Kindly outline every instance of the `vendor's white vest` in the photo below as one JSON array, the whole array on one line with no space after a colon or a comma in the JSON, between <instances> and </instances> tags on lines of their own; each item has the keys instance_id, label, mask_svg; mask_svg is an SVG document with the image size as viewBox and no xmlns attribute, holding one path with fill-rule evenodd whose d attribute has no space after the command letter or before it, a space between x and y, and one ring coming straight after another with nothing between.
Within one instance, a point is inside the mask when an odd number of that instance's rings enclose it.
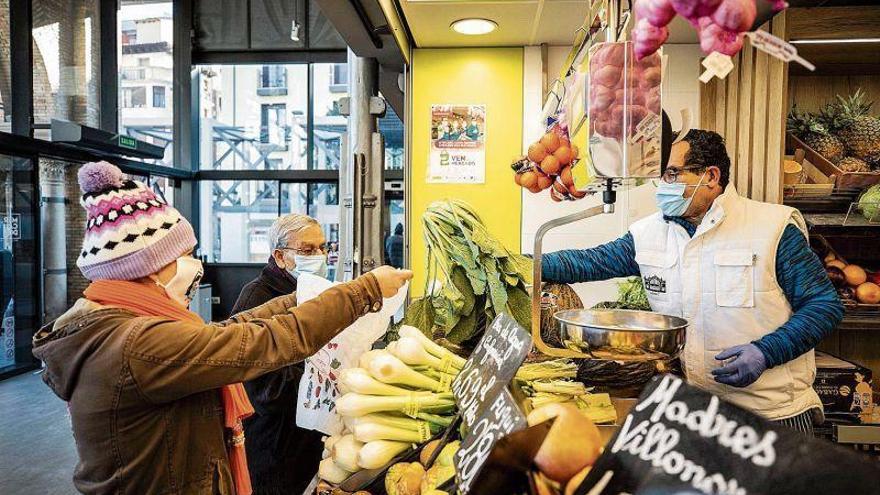
<instances>
[{"instance_id":1,"label":"vendor's white vest","mask_svg":"<svg viewBox=\"0 0 880 495\"><path fill-rule=\"evenodd\" d=\"M774 275L777 246L786 226L791 222L806 232L805 222L797 210L780 205L757 202L739 196L730 184L723 194L716 199L692 239L682 226L667 221L658 213L634 223L630 229L634 238L636 257L652 309L656 312L683 317L689 321L682 361L688 382L769 419L784 419L822 405L812 386L816 372L813 350L785 364L766 370L756 382L745 388L736 388L716 383L710 372L721 364L713 358L721 351L732 346L748 343L774 331L791 317L792 310Z\"/></svg>"}]
</instances>

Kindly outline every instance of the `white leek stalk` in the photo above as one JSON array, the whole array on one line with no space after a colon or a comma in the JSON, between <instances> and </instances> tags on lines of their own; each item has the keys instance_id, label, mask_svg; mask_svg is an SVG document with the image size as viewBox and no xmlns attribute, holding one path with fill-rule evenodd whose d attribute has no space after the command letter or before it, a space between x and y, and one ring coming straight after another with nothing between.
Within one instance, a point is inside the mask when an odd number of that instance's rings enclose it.
<instances>
[{"instance_id":1,"label":"white leek stalk","mask_svg":"<svg viewBox=\"0 0 880 495\"><path fill-rule=\"evenodd\" d=\"M411 337L402 337L397 341L392 353L407 365L416 366L427 366L442 371L448 371L454 369L451 361L445 361L428 353L419 339Z\"/></svg>"},{"instance_id":2,"label":"white leek stalk","mask_svg":"<svg viewBox=\"0 0 880 495\"><path fill-rule=\"evenodd\" d=\"M430 429L426 426L417 431L389 426L375 423L365 422L355 426L353 432L355 439L361 442L369 442L377 440L391 440L412 443L421 443L431 439L431 434Z\"/></svg>"},{"instance_id":3,"label":"white leek stalk","mask_svg":"<svg viewBox=\"0 0 880 495\"><path fill-rule=\"evenodd\" d=\"M414 327L405 325L401 327L398 332L401 337L407 337L414 338L420 341L427 352L440 359L446 359L452 362L453 366L459 370L464 367L466 360L459 356L444 348L426 336L418 329Z\"/></svg>"},{"instance_id":4,"label":"white leek stalk","mask_svg":"<svg viewBox=\"0 0 880 495\"><path fill-rule=\"evenodd\" d=\"M383 467L390 462L397 456L410 448L410 443L384 440L377 440L365 444L358 454L358 464L360 468L367 469L377 469Z\"/></svg>"},{"instance_id":5,"label":"white leek stalk","mask_svg":"<svg viewBox=\"0 0 880 495\"><path fill-rule=\"evenodd\" d=\"M411 395L412 391L381 382L372 377L364 368L350 368L342 371L339 376L339 384L343 384L348 392L352 392L360 394L387 396L396 396Z\"/></svg>"},{"instance_id":6,"label":"white leek stalk","mask_svg":"<svg viewBox=\"0 0 880 495\"><path fill-rule=\"evenodd\" d=\"M372 376L381 382L408 386L422 390L441 391L446 387L438 381L421 374L413 370L396 357L386 352L372 358L367 369Z\"/></svg>"},{"instance_id":7,"label":"white leek stalk","mask_svg":"<svg viewBox=\"0 0 880 495\"><path fill-rule=\"evenodd\" d=\"M447 420L444 416L438 416L431 414L419 414L419 419L412 418L386 413L374 413L356 417L343 417L346 425L352 432L359 425L367 423L372 423L408 430L417 431L426 427L430 429L433 434L448 426L452 419Z\"/></svg>"},{"instance_id":8,"label":"white leek stalk","mask_svg":"<svg viewBox=\"0 0 880 495\"><path fill-rule=\"evenodd\" d=\"M537 393L549 393L576 396L582 395L588 393L588 391L582 382L556 380L547 382L537 381L528 382L528 385Z\"/></svg>"},{"instance_id":9,"label":"white leek stalk","mask_svg":"<svg viewBox=\"0 0 880 495\"><path fill-rule=\"evenodd\" d=\"M369 364L373 358L379 355L385 354L388 352L379 348L375 350L371 350L366 352L360 356L358 364L359 367L365 369L369 369Z\"/></svg>"},{"instance_id":10,"label":"white leek stalk","mask_svg":"<svg viewBox=\"0 0 880 495\"><path fill-rule=\"evenodd\" d=\"M364 444L356 440L352 434L346 434L339 441L335 443L332 450L333 454L332 456L333 460L337 466L349 472L355 472L359 470L358 461L358 455Z\"/></svg>"},{"instance_id":11,"label":"white leek stalk","mask_svg":"<svg viewBox=\"0 0 880 495\"><path fill-rule=\"evenodd\" d=\"M399 412L415 418L420 412L444 412L452 410L455 404L451 394L417 394L409 396L370 396L353 393L348 393L336 399L336 408L338 413L343 416L352 416L357 417L376 412Z\"/></svg>"},{"instance_id":12,"label":"white leek stalk","mask_svg":"<svg viewBox=\"0 0 880 495\"><path fill-rule=\"evenodd\" d=\"M340 434L335 435L327 436L323 438L324 448L329 451L332 451L334 444L343 436Z\"/></svg>"},{"instance_id":13,"label":"white leek stalk","mask_svg":"<svg viewBox=\"0 0 880 495\"><path fill-rule=\"evenodd\" d=\"M331 457L327 457L319 463L318 477L326 481L335 484L342 483L352 474L336 465Z\"/></svg>"}]
</instances>

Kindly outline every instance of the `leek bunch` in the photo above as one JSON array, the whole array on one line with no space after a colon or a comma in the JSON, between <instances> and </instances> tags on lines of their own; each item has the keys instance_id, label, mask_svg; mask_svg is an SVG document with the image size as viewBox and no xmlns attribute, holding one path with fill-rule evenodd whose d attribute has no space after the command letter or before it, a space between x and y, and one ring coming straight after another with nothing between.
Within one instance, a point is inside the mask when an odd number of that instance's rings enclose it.
<instances>
[{"instance_id":1,"label":"leek bunch","mask_svg":"<svg viewBox=\"0 0 880 495\"><path fill-rule=\"evenodd\" d=\"M413 445L425 442L450 425L455 412L455 404L451 391L451 382L464 365L465 360L433 342L416 328L404 326L399 330L400 338L385 349L368 351L358 359L358 367L342 370L339 375L338 386L343 395L336 400L336 410L343 420L346 431L325 441L325 459L322 463L320 477L328 482L339 483L353 473L363 469L376 469L386 465Z\"/></svg>"}]
</instances>

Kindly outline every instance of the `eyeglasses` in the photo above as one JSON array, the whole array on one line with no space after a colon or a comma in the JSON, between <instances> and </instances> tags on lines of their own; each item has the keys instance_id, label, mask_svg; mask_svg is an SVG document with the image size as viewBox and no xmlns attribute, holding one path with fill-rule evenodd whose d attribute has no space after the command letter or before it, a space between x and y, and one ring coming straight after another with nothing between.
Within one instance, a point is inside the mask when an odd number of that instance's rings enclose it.
<instances>
[{"instance_id":1,"label":"eyeglasses","mask_svg":"<svg viewBox=\"0 0 880 495\"><path fill-rule=\"evenodd\" d=\"M304 249L296 248L285 247L277 248L283 251L293 251L295 255L306 256L313 256L318 255L327 254L327 249L323 246L319 246L321 247L316 247Z\"/></svg>"},{"instance_id":2,"label":"eyeglasses","mask_svg":"<svg viewBox=\"0 0 880 495\"><path fill-rule=\"evenodd\" d=\"M689 167L673 168L666 168L666 169L661 177L661 180L666 183L671 184L676 182L681 174L686 171L696 170L700 170L706 168L703 166L687 166Z\"/></svg>"}]
</instances>

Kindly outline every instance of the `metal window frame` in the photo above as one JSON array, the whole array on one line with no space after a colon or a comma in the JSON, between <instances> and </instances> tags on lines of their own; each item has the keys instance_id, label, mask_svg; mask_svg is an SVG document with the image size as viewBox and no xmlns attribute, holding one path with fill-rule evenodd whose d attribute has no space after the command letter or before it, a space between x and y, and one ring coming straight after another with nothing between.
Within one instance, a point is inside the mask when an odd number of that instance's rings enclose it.
<instances>
[{"instance_id":1,"label":"metal window frame","mask_svg":"<svg viewBox=\"0 0 880 495\"><path fill-rule=\"evenodd\" d=\"M33 17L31 0L10 0L9 4L10 34L10 61L12 96L12 109L11 130L14 135L33 137L33 48L31 42Z\"/></svg>"},{"instance_id":2,"label":"metal window frame","mask_svg":"<svg viewBox=\"0 0 880 495\"><path fill-rule=\"evenodd\" d=\"M118 47L118 34L117 30L118 12L120 5L119 0L99 0L100 49L98 54L100 66L100 99L99 103L100 127L108 132L117 133L118 129L119 90L118 61L117 51Z\"/></svg>"}]
</instances>

